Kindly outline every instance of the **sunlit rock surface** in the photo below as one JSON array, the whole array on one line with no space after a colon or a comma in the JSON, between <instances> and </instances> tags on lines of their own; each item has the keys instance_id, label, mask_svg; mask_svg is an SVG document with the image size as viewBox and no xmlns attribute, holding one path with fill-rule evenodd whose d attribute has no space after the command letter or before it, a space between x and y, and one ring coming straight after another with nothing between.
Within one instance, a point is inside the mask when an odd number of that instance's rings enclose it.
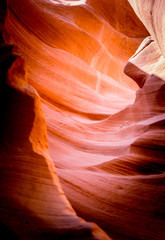
<instances>
[{"instance_id":1,"label":"sunlit rock surface","mask_svg":"<svg viewBox=\"0 0 165 240\"><path fill-rule=\"evenodd\" d=\"M9 70L8 75L7 84L2 84L3 90L3 105L2 109L3 119L1 122L1 136L0 140L1 144L0 149L1 153L0 158L0 190L1 194L0 205L0 228L4 235L9 239L85 239L111 239L96 225L92 223L87 223L78 217L67 200L61 188L52 159L49 157L46 133L46 124L41 107L40 98L34 88L27 84L26 72L24 62L21 58L17 58ZM4 127L7 125L7 129Z\"/></svg>"},{"instance_id":2,"label":"sunlit rock surface","mask_svg":"<svg viewBox=\"0 0 165 240\"><path fill-rule=\"evenodd\" d=\"M0 206L2 214L0 219L3 230L8 228L16 239L89 239L138 240L163 240L165 235L165 145L165 104L164 97L165 93L164 46L164 15L165 5L163 0L149 1L131 0L107 1L89 0L85 1L51 0L9 0L5 27L0 24L6 44L1 46L2 74L1 88L3 95L1 102L3 120L1 125L2 129L1 146L1 194ZM13 54L20 55L8 71L7 82L5 84L5 73L15 58ZM89 223L82 221L79 217L96 224Z\"/></svg>"}]
</instances>

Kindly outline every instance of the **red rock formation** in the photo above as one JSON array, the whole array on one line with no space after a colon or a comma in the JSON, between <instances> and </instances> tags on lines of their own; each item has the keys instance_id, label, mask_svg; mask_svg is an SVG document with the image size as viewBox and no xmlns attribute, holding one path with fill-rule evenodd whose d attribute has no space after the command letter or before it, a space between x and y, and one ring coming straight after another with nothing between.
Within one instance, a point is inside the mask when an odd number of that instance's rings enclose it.
<instances>
[{"instance_id":1,"label":"red rock formation","mask_svg":"<svg viewBox=\"0 0 165 240\"><path fill-rule=\"evenodd\" d=\"M165 6L163 0L145 1L144 5L139 0L130 0L110 1L104 0L100 1L92 0L83 1L23 0L8 0L8 12L3 33L6 43L14 45L13 53L21 56L13 64L8 73L8 85L3 84L4 97L1 148L1 198L0 205L2 214L0 220L18 239L109 239L107 235L96 225L82 221L76 214L86 220L97 223L114 240L149 240L163 240L165 235L164 192L164 173L165 169L164 158L164 123L165 113L164 94L165 90L164 77L164 52L163 11ZM3 46L2 51L8 54L11 63L10 46ZM144 27L135 14L130 4L145 25L149 32ZM151 36L141 42L150 32ZM64 190L65 196L61 189L60 182ZM47 133L48 137L49 151L47 144Z\"/></svg>"},{"instance_id":2,"label":"red rock formation","mask_svg":"<svg viewBox=\"0 0 165 240\"><path fill-rule=\"evenodd\" d=\"M1 214L0 218L2 231L6 228L10 230L10 239L25 239L66 239L69 237L73 239L110 239L95 224L87 223L77 217L63 193L52 161L49 156L47 142L45 121L41 107L40 98L35 89L27 84L26 71L24 65L24 61L19 57L11 67L8 74L8 82L4 86L4 95L3 100L4 104L3 115L4 119L1 125L1 162L0 166ZM7 129L3 128L7 125Z\"/></svg>"}]
</instances>

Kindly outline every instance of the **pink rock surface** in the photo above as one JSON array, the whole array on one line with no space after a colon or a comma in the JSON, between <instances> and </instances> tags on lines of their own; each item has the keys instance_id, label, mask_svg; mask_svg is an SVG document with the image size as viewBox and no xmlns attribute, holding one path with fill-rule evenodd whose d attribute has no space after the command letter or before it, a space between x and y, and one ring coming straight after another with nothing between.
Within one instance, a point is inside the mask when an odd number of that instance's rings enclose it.
<instances>
[{"instance_id":1,"label":"pink rock surface","mask_svg":"<svg viewBox=\"0 0 165 240\"><path fill-rule=\"evenodd\" d=\"M110 239L95 223L87 223L76 215L70 204L66 198L59 182L53 162L49 155L46 132L46 125L41 106L40 98L34 88L28 84L24 62L21 58L17 58L9 70L7 83L3 87L3 100L4 104L2 113L4 119L1 124L0 169L0 190L1 194L0 207L1 212L0 221L1 232L11 239L100 239Z\"/></svg>"},{"instance_id":2,"label":"pink rock surface","mask_svg":"<svg viewBox=\"0 0 165 240\"><path fill-rule=\"evenodd\" d=\"M8 82L9 86L5 85L5 95L4 120L2 126L3 131L1 149L1 186L2 192L0 204L2 213L1 222L5 225L20 239L89 239L138 240L164 240L165 232L165 174L165 124L165 105L164 96L165 92L164 49L164 15L165 5L163 0L150 1L126 0L113 1L103 0L72 1L62 0L57 1L41 0L8 0L8 9L3 36L7 44L14 44L13 53L21 56L13 64L8 73ZM82 221L79 217L97 224L93 224ZM10 46L5 46L5 53L10 50ZM7 55L2 53L3 60Z\"/></svg>"}]
</instances>

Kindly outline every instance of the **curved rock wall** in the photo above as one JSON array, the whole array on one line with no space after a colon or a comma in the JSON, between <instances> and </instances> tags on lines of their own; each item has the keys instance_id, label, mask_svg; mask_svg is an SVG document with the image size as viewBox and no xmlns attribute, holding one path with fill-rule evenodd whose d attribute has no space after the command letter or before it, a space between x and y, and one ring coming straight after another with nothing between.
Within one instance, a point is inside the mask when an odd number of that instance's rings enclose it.
<instances>
[{"instance_id":1,"label":"curved rock wall","mask_svg":"<svg viewBox=\"0 0 165 240\"><path fill-rule=\"evenodd\" d=\"M7 83L1 83L4 95L2 107L3 113L1 147L1 198L0 205L2 213L0 220L3 229L9 228L16 239L80 239L147 240L163 240L165 233L165 214L164 173L165 169L164 158L165 132L164 127L165 111L164 94L165 90L164 73L163 11L165 7L163 0L149 1L142 2L137 0L104 1L92 0L83 1L15 0L8 0L8 9L3 36L7 45L2 44L2 73L9 67L14 58L13 54L21 56L13 63L8 73ZM95 222L99 227L94 224L83 222L76 214L88 221ZM4 72L1 80L6 81ZM6 64L6 55L9 62ZM131 7L135 9L136 15Z\"/></svg>"}]
</instances>

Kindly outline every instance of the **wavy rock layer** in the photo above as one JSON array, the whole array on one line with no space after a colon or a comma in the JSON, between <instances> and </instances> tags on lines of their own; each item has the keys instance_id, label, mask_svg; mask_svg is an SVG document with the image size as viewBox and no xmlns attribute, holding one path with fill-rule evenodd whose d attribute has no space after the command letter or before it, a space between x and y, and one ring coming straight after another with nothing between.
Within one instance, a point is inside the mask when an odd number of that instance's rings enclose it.
<instances>
[{"instance_id":1,"label":"wavy rock layer","mask_svg":"<svg viewBox=\"0 0 165 240\"><path fill-rule=\"evenodd\" d=\"M164 73L163 28L157 25L158 20L163 25L163 14L164 5L163 0L152 1L146 1L143 9L141 1L135 0L129 1L149 31L151 36L142 41L149 34L126 0L114 1L101 1L91 0L83 1L14 0L8 0L8 10L3 37L8 44L14 44L14 53L19 54L25 61L28 74L24 79L24 67L18 59L10 69L8 77L10 85L7 96L11 96L7 106L12 106L2 126L10 126L3 136L2 158L6 159L1 168L4 173L2 188L4 192L2 209L8 209L1 220L21 239L32 239L31 232L34 238L48 239L55 236L59 239L109 239L97 226L82 222L75 214L64 195L60 196L61 190L54 166L49 156L46 137L46 128L40 104L40 96L47 126L49 150L66 196L70 202L77 214L86 220L96 222L113 240L142 240L146 239L163 240L165 233L165 196L164 192L165 184L165 166L164 162L165 144L165 111L164 94L165 90ZM34 218L29 232L28 227L20 230L21 225L16 218L22 223L25 216ZM11 206L14 202L18 202L18 209ZM152 8L152 17L147 17ZM151 22L155 24L152 30ZM13 175L14 168L17 172ZM23 79L27 80L26 85Z\"/></svg>"},{"instance_id":2,"label":"wavy rock layer","mask_svg":"<svg viewBox=\"0 0 165 240\"><path fill-rule=\"evenodd\" d=\"M1 222L0 226L2 231L11 239L69 239L110 239L103 231L94 224L84 222L82 219L78 218L65 197L60 185L52 160L49 156L48 151L46 132L46 126L41 107L40 98L34 89L26 81L24 62L21 58L18 58L11 67L8 74L8 84L4 84L3 89L3 100L4 104L2 113L4 118L1 124L1 131L0 180L1 201L0 202L1 216L0 218ZM4 129L7 124L8 128Z\"/></svg>"},{"instance_id":3,"label":"wavy rock layer","mask_svg":"<svg viewBox=\"0 0 165 240\"><path fill-rule=\"evenodd\" d=\"M28 77L26 68L23 58L16 58L12 53L13 45L7 45L2 42L0 49L1 59L0 63L1 83L1 113L3 117L0 126L1 129L0 142L0 229L2 234L8 239L82 239L86 240L93 239L111 239L95 224L86 222L82 219L78 217L63 193L56 172L53 162L49 155L48 148L46 124L41 105L40 97L34 88L28 84ZM7 75L7 69L10 68Z\"/></svg>"}]
</instances>

